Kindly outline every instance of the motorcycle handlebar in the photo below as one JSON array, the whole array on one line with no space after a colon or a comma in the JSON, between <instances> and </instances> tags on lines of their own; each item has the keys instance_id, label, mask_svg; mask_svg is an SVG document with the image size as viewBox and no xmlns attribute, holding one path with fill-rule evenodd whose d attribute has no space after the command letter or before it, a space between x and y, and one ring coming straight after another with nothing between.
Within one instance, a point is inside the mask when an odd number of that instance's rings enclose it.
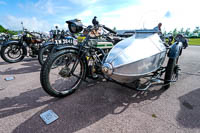
<instances>
[{"instance_id":1,"label":"motorcycle handlebar","mask_svg":"<svg viewBox=\"0 0 200 133\"><path fill-rule=\"evenodd\" d=\"M114 34L116 34L118 33L113 30L103 25L103 28L110 32Z\"/></svg>"}]
</instances>

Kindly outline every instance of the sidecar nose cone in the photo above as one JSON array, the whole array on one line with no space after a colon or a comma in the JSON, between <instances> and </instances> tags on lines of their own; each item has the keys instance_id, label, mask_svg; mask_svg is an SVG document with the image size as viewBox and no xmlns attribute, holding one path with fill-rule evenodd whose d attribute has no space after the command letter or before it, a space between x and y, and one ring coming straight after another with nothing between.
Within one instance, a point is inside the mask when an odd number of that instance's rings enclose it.
<instances>
[{"instance_id":1,"label":"sidecar nose cone","mask_svg":"<svg viewBox=\"0 0 200 133\"><path fill-rule=\"evenodd\" d=\"M109 63L104 63L102 67L102 72L107 75L112 75L113 72L113 68L111 64Z\"/></svg>"}]
</instances>

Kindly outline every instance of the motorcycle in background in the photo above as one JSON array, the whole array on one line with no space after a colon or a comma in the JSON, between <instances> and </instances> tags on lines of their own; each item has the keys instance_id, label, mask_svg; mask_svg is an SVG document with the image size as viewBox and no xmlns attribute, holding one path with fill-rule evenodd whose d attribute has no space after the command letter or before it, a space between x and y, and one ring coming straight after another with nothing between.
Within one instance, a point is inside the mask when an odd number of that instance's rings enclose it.
<instances>
[{"instance_id":1,"label":"motorcycle in background","mask_svg":"<svg viewBox=\"0 0 200 133\"><path fill-rule=\"evenodd\" d=\"M54 49L60 45L73 45L74 39L74 37L67 32L63 31L65 30L60 31L56 25L56 30L51 30L50 32L50 36L49 41L48 41L42 45L42 46L39 51L38 58L40 64L43 65L46 60L51 53L53 53Z\"/></svg>"},{"instance_id":2,"label":"motorcycle in background","mask_svg":"<svg viewBox=\"0 0 200 133\"><path fill-rule=\"evenodd\" d=\"M16 40L9 40L3 44L2 45L1 52L1 56L3 60L9 63L14 63L22 61L26 55L27 56L36 57L38 54L39 48L40 50L41 45L44 40L43 38L35 36L35 35L23 28L23 33L20 35L18 35L18 39Z\"/></svg>"},{"instance_id":3,"label":"motorcycle in background","mask_svg":"<svg viewBox=\"0 0 200 133\"><path fill-rule=\"evenodd\" d=\"M9 40L10 36L10 35L4 33L0 33L0 51L1 49L1 45L3 45L3 43Z\"/></svg>"}]
</instances>

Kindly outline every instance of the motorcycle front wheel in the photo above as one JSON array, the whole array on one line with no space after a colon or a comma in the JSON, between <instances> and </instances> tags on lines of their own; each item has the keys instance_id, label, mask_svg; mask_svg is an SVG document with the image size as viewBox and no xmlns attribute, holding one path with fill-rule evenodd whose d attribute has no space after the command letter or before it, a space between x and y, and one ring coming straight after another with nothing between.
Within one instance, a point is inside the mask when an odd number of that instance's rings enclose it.
<instances>
[{"instance_id":1,"label":"motorcycle front wheel","mask_svg":"<svg viewBox=\"0 0 200 133\"><path fill-rule=\"evenodd\" d=\"M9 63L14 63L19 62L23 60L26 54L26 48L23 46L22 46L15 44L10 44L12 45L3 46L1 49L1 56L3 60Z\"/></svg>"},{"instance_id":2,"label":"motorcycle front wheel","mask_svg":"<svg viewBox=\"0 0 200 133\"><path fill-rule=\"evenodd\" d=\"M40 78L41 84L45 92L54 97L64 97L68 95L73 93L78 88L82 81L85 77L86 73L86 63L78 57L78 51L74 50L63 50L53 54L53 55L49 57L42 67L40 75ZM74 71L73 69L74 67Z\"/></svg>"}]
</instances>

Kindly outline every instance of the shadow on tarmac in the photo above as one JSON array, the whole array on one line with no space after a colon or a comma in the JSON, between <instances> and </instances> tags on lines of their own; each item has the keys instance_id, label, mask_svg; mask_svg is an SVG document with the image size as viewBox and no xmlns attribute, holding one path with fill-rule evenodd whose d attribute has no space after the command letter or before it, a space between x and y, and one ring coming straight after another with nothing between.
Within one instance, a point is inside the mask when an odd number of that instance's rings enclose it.
<instances>
[{"instance_id":1,"label":"shadow on tarmac","mask_svg":"<svg viewBox=\"0 0 200 133\"><path fill-rule=\"evenodd\" d=\"M48 96L43 90L42 92L42 88L38 88L36 89L24 92L17 96L13 97L5 97L4 99L0 100L0 119L8 116L13 115L36 108L52 102L57 100L59 100L54 98L48 97Z\"/></svg>"},{"instance_id":2,"label":"shadow on tarmac","mask_svg":"<svg viewBox=\"0 0 200 133\"><path fill-rule=\"evenodd\" d=\"M0 62L0 65L5 65L9 63L2 61L4 62Z\"/></svg>"},{"instance_id":3,"label":"shadow on tarmac","mask_svg":"<svg viewBox=\"0 0 200 133\"><path fill-rule=\"evenodd\" d=\"M199 119L200 113L200 88L196 88L198 89L193 89L195 90L187 94L180 97L179 98L181 110L179 112L176 118L176 119L180 126L187 128L200 128L200 117Z\"/></svg>"},{"instance_id":4,"label":"shadow on tarmac","mask_svg":"<svg viewBox=\"0 0 200 133\"><path fill-rule=\"evenodd\" d=\"M44 132L53 133L58 132L58 133L62 132L69 133L77 131L89 126L100 120L106 116L110 114L117 115L125 111L130 105L135 107L139 106L143 106L145 102L148 104L153 101L158 99L165 90L164 89L152 90L150 89L146 91L137 91L125 88L114 83L106 82L100 82L88 87L88 84L82 84L78 90L73 94L50 104L45 108L36 113L36 114L17 127L13 132ZM59 119L47 126L41 119L39 115L49 109L53 110L59 117ZM42 104L46 104L47 102L42 103L36 103L30 106L39 106ZM39 98L33 98L31 103L36 101ZM22 104L26 104L25 100ZM136 102L138 104L132 104ZM10 107L10 105L7 106Z\"/></svg>"},{"instance_id":5,"label":"shadow on tarmac","mask_svg":"<svg viewBox=\"0 0 200 133\"><path fill-rule=\"evenodd\" d=\"M38 62L38 60L30 60L26 59L21 65L25 67L20 67L19 69L15 69L15 67L10 67L3 71L0 71L0 75L11 75L9 74L13 75L20 74L24 74L29 73L36 72L40 71L41 66L40 65Z\"/></svg>"}]
</instances>

